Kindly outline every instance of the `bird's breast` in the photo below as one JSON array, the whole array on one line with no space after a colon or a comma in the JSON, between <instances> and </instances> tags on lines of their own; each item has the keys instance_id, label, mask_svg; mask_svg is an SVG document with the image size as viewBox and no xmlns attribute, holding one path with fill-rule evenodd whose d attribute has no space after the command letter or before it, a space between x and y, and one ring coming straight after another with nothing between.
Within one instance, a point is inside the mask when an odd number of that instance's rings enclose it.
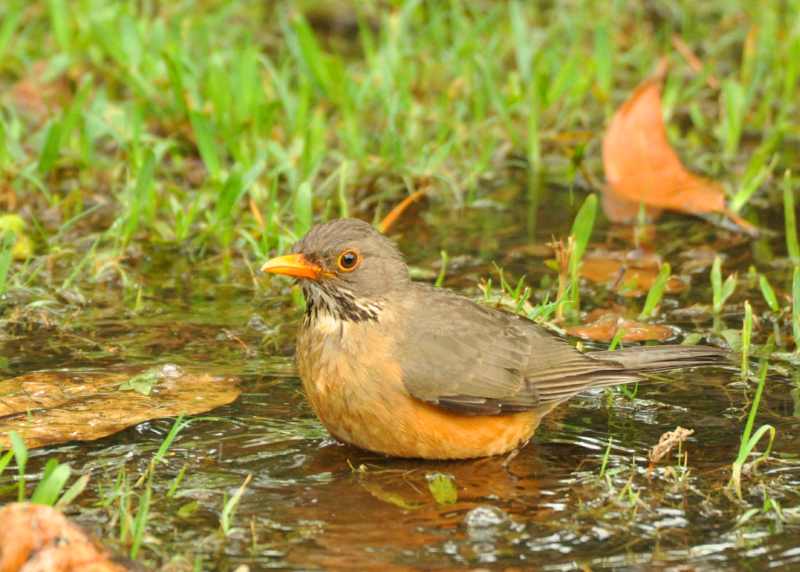
<instances>
[{"instance_id":1,"label":"bird's breast","mask_svg":"<svg viewBox=\"0 0 800 572\"><path fill-rule=\"evenodd\" d=\"M402 386L402 375L398 362L393 358L391 338L385 333L386 324L379 321L359 322L340 320L331 316L320 317L305 324L298 338L297 349L297 365L305 392L314 411L330 432L340 439L355 444L375 437L368 435L376 425L389 424L390 411L397 403L409 398Z\"/></svg>"}]
</instances>

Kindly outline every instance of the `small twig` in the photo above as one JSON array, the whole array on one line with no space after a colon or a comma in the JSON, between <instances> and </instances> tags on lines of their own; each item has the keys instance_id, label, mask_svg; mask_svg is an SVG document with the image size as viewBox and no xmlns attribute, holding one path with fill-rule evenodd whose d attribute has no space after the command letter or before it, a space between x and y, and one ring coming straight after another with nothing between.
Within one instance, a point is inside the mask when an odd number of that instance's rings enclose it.
<instances>
[{"instance_id":1,"label":"small twig","mask_svg":"<svg viewBox=\"0 0 800 572\"><path fill-rule=\"evenodd\" d=\"M686 61L690 68L696 73L702 73L704 67L703 63L679 35L672 35L672 45ZM706 80L709 86L713 89L718 90L720 86L718 79L711 73L706 76Z\"/></svg>"},{"instance_id":2,"label":"small twig","mask_svg":"<svg viewBox=\"0 0 800 572\"><path fill-rule=\"evenodd\" d=\"M262 214L256 202L250 197L249 203L249 207L257 223L258 223L259 229L264 229L265 225L264 219Z\"/></svg>"},{"instance_id":3,"label":"small twig","mask_svg":"<svg viewBox=\"0 0 800 572\"><path fill-rule=\"evenodd\" d=\"M405 198L388 213L383 219L378 226L379 231L386 234L390 229L409 207L423 198L427 193L423 190L418 190Z\"/></svg>"},{"instance_id":4,"label":"small twig","mask_svg":"<svg viewBox=\"0 0 800 572\"><path fill-rule=\"evenodd\" d=\"M658 463L662 459L677 445L684 442L690 436L695 433L693 429L686 429L679 426L673 431L668 431L661 436L658 443L651 449L648 457L651 465Z\"/></svg>"}]
</instances>

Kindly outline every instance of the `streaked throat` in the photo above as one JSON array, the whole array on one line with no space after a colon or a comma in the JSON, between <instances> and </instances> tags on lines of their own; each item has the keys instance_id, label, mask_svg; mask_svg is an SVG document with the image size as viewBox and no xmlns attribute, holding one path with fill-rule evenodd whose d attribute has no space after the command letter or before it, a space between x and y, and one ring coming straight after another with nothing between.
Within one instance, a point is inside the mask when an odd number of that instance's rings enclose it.
<instances>
[{"instance_id":1,"label":"streaked throat","mask_svg":"<svg viewBox=\"0 0 800 572\"><path fill-rule=\"evenodd\" d=\"M322 321L353 322L378 321L383 306L378 302L358 297L350 290L339 285L335 286L319 282L304 282L302 287L306 303L305 323L308 325Z\"/></svg>"}]
</instances>

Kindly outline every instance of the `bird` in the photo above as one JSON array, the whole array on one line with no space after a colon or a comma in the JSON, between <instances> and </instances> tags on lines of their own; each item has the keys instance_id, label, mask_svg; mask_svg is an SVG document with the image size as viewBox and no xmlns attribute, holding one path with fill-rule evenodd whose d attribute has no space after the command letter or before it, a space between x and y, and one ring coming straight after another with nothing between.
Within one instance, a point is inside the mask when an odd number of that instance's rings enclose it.
<instances>
[{"instance_id":1,"label":"bird","mask_svg":"<svg viewBox=\"0 0 800 572\"><path fill-rule=\"evenodd\" d=\"M307 400L318 418L334 438L362 449L392 457L452 460L516 454L532 437L542 418L560 404L583 391L646 380L647 373L718 364L725 360L726 351L712 346L637 346L614 351L581 351L527 318L476 302L449 290L412 280L406 262L394 242L360 219L342 218L315 225L286 254L266 261L260 271L299 279L305 300L305 314L295 342L297 368Z\"/></svg>"}]
</instances>

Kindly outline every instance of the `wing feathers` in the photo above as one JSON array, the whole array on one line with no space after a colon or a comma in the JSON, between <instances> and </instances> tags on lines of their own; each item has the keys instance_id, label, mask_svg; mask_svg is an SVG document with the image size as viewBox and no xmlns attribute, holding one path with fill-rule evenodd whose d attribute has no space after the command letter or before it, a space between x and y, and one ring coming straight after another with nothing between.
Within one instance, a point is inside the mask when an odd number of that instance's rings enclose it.
<instances>
[{"instance_id":1,"label":"wing feathers","mask_svg":"<svg viewBox=\"0 0 800 572\"><path fill-rule=\"evenodd\" d=\"M405 332L396 349L407 390L418 399L464 414L494 414L532 409L542 405L566 399L590 387L604 387L643 380L640 373L720 363L725 352L714 348L691 346L666 346L633 348L615 352L592 352L584 354L526 319L482 306L450 292L417 284L408 300L401 301L407 321L401 329Z\"/></svg>"}]
</instances>

